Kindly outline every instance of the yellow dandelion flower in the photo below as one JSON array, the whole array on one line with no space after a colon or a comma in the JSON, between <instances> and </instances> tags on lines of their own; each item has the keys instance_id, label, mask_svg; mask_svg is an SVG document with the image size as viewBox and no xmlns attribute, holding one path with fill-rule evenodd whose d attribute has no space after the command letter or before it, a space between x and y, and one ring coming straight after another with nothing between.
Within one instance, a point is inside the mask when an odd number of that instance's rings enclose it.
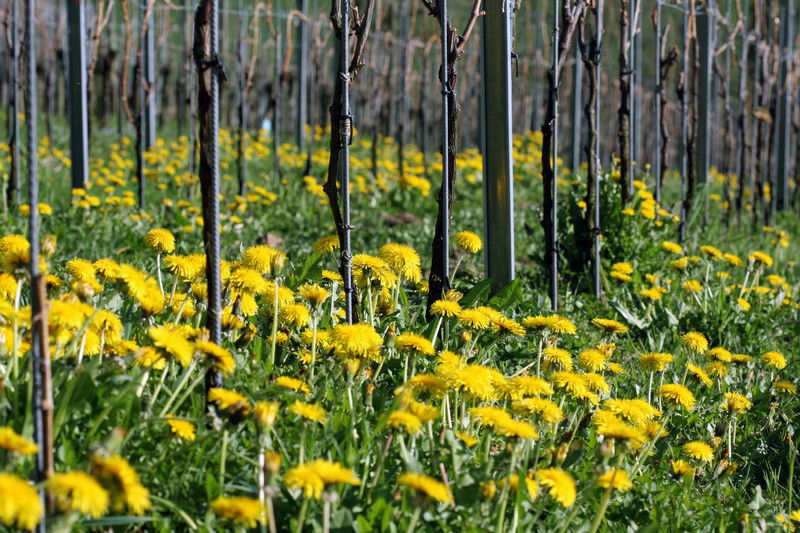
<instances>
[{"instance_id":1,"label":"yellow dandelion flower","mask_svg":"<svg viewBox=\"0 0 800 533\"><path fill-rule=\"evenodd\" d=\"M535 471L534 475L536 480L544 487L548 490L549 495L564 507L571 507L575 502L577 493L574 480L570 474L563 470L558 468L546 468Z\"/></svg>"},{"instance_id":2,"label":"yellow dandelion flower","mask_svg":"<svg viewBox=\"0 0 800 533\"><path fill-rule=\"evenodd\" d=\"M175 248L175 239L173 234L169 230L162 228L148 230L144 238L145 245L159 253L164 253L168 254L173 252Z\"/></svg>"},{"instance_id":3,"label":"yellow dandelion flower","mask_svg":"<svg viewBox=\"0 0 800 533\"><path fill-rule=\"evenodd\" d=\"M410 472L406 472L398 478L398 484L436 501L449 504L453 504L453 496L449 488L444 484L431 477L422 474Z\"/></svg>"},{"instance_id":4,"label":"yellow dandelion flower","mask_svg":"<svg viewBox=\"0 0 800 533\"><path fill-rule=\"evenodd\" d=\"M95 477L108 487L112 496L113 508L119 511L126 509L133 515L141 515L151 508L149 490L140 483L138 474L126 459L117 454L107 456L95 455L92 459L92 471Z\"/></svg>"},{"instance_id":5,"label":"yellow dandelion flower","mask_svg":"<svg viewBox=\"0 0 800 533\"><path fill-rule=\"evenodd\" d=\"M691 458L697 460L707 463L713 461L713 449L707 443L700 441L692 441L683 445L682 449L684 453Z\"/></svg>"},{"instance_id":6,"label":"yellow dandelion flower","mask_svg":"<svg viewBox=\"0 0 800 533\"><path fill-rule=\"evenodd\" d=\"M196 432L195 425L187 420L175 417L175 415L167 414L165 418L166 423L173 434L181 439L188 441L194 441L196 437Z\"/></svg>"},{"instance_id":7,"label":"yellow dandelion flower","mask_svg":"<svg viewBox=\"0 0 800 533\"><path fill-rule=\"evenodd\" d=\"M108 509L110 497L108 493L92 476L80 471L53 474L47 482L47 490L54 498L59 508L65 511L76 511L94 518L98 518L104 515Z\"/></svg>"},{"instance_id":8,"label":"yellow dandelion flower","mask_svg":"<svg viewBox=\"0 0 800 533\"><path fill-rule=\"evenodd\" d=\"M395 338L395 346L400 350L411 354L426 355L430 356L435 354L434 348L431 342L426 338L424 336L412 333L402 333Z\"/></svg>"},{"instance_id":9,"label":"yellow dandelion flower","mask_svg":"<svg viewBox=\"0 0 800 533\"><path fill-rule=\"evenodd\" d=\"M671 253L680 255L684 253L682 246L676 243L668 241L662 241L662 248L667 251Z\"/></svg>"},{"instance_id":10,"label":"yellow dandelion flower","mask_svg":"<svg viewBox=\"0 0 800 533\"><path fill-rule=\"evenodd\" d=\"M628 327L620 322L611 319L597 318L593 318L591 322L595 326L610 332L613 333L626 333L629 329Z\"/></svg>"},{"instance_id":11,"label":"yellow dandelion flower","mask_svg":"<svg viewBox=\"0 0 800 533\"><path fill-rule=\"evenodd\" d=\"M666 402L679 406L688 411L692 410L696 401L694 396L688 388L679 384L665 384L660 387L659 393Z\"/></svg>"},{"instance_id":12,"label":"yellow dandelion flower","mask_svg":"<svg viewBox=\"0 0 800 533\"><path fill-rule=\"evenodd\" d=\"M266 509L258 499L245 497L219 497L211 503L211 508L214 513L224 520L236 525L251 529L266 523Z\"/></svg>"},{"instance_id":13,"label":"yellow dandelion flower","mask_svg":"<svg viewBox=\"0 0 800 533\"><path fill-rule=\"evenodd\" d=\"M458 248L470 254L477 254L482 248L482 242L480 237L475 233L468 231L458 232L455 238L455 243Z\"/></svg>"},{"instance_id":14,"label":"yellow dandelion flower","mask_svg":"<svg viewBox=\"0 0 800 533\"><path fill-rule=\"evenodd\" d=\"M316 422L324 426L327 414L324 408L318 404L311 404L299 401L295 401L289 408L290 412L304 419Z\"/></svg>"},{"instance_id":15,"label":"yellow dandelion flower","mask_svg":"<svg viewBox=\"0 0 800 533\"><path fill-rule=\"evenodd\" d=\"M545 362L545 368L555 367L567 371L572 370L573 366L571 355L567 350L552 346L548 346L543 350L542 355Z\"/></svg>"},{"instance_id":16,"label":"yellow dandelion flower","mask_svg":"<svg viewBox=\"0 0 800 533\"><path fill-rule=\"evenodd\" d=\"M314 252L322 254L326 254L331 253L336 250L340 247L339 239L337 235L329 235L331 236L326 236L319 239L311 246Z\"/></svg>"},{"instance_id":17,"label":"yellow dandelion flower","mask_svg":"<svg viewBox=\"0 0 800 533\"><path fill-rule=\"evenodd\" d=\"M331 342L334 348L334 353L342 359L356 358L361 359L378 360L380 357L380 348L383 341L381 337L370 324L339 324L332 329L331 336Z\"/></svg>"},{"instance_id":18,"label":"yellow dandelion flower","mask_svg":"<svg viewBox=\"0 0 800 533\"><path fill-rule=\"evenodd\" d=\"M4 449L8 451L23 455L28 455L36 453L38 450L38 446L33 442L18 434L10 427L0 427L0 448Z\"/></svg>"},{"instance_id":19,"label":"yellow dandelion flower","mask_svg":"<svg viewBox=\"0 0 800 533\"><path fill-rule=\"evenodd\" d=\"M390 427L403 430L410 435L419 432L422 426L422 420L410 412L404 411L393 411L390 415L386 423Z\"/></svg>"},{"instance_id":20,"label":"yellow dandelion flower","mask_svg":"<svg viewBox=\"0 0 800 533\"><path fill-rule=\"evenodd\" d=\"M725 399L722 404L723 410L733 413L749 410L752 406L752 402L745 396L734 392L727 392L725 395Z\"/></svg>"},{"instance_id":21,"label":"yellow dandelion flower","mask_svg":"<svg viewBox=\"0 0 800 533\"><path fill-rule=\"evenodd\" d=\"M674 360L674 355L667 353L663 353L650 352L640 355L639 362L643 369L652 372L664 372L667 366Z\"/></svg>"},{"instance_id":22,"label":"yellow dandelion flower","mask_svg":"<svg viewBox=\"0 0 800 533\"><path fill-rule=\"evenodd\" d=\"M695 473L695 469L687 461L680 459L671 461L671 467L672 471L675 476L694 477Z\"/></svg>"},{"instance_id":23,"label":"yellow dandelion flower","mask_svg":"<svg viewBox=\"0 0 800 533\"><path fill-rule=\"evenodd\" d=\"M686 347L695 352L701 354L705 353L708 348L708 339L700 332L693 331L687 333L682 336L682 342Z\"/></svg>"},{"instance_id":24,"label":"yellow dandelion flower","mask_svg":"<svg viewBox=\"0 0 800 533\"><path fill-rule=\"evenodd\" d=\"M221 409L233 414L238 414L246 416L250 413L252 407L248 399L239 393L234 391L222 388L211 388L209 391L208 400L216 405Z\"/></svg>"},{"instance_id":25,"label":"yellow dandelion flower","mask_svg":"<svg viewBox=\"0 0 800 533\"><path fill-rule=\"evenodd\" d=\"M773 260L771 256L763 252L757 251L752 251L748 256L749 261L753 263L757 263L766 267L771 267L773 264Z\"/></svg>"},{"instance_id":26,"label":"yellow dandelion flower","mask_svg":"<svg viewBox=\"0 0 800 533\"><path fill-rule=\"evenodd\" d=\"M770 351L765 353L761 356L761 360L767 365L779 370L783 369L787 366L787 362L785 358L782 353L775 351Z\"/></svg>"},{"instance_id":27,"label":"yellow dandelion flower","mask_svg":"<svg viewBox=\"0 0 800 533\"><path fill-rule=\"evenodd\" d=\"M600 487L607 489L626 491L632 488L633 485L626 470L612 468L609 469L598 478L596 484Z\"/></svg>"},{"instance_id":28,"label":"yellow dandelion flower","mask_svg":"<svg viewBox=\"0 0 800 533\"><path fill-rule=\"evenodd\" d=\"M10 528L17 528L23 530L33 530L43 517L43 509L38 492L29 482L10 473L0 473L0 523Z\"/></svg>"},{"instance_id":29,"label":"yellow dandelion flower","mask_svg":"<svg viewBox=\"0 0 800 533\"><path fill-rule=\"evenodd\" d=\"M431 314L435 316L439 316L447 318L453 318L458 316L462 309L458 302L446 299L442 299L434 302L431 306Z\"/></svg>"}]
</instances>

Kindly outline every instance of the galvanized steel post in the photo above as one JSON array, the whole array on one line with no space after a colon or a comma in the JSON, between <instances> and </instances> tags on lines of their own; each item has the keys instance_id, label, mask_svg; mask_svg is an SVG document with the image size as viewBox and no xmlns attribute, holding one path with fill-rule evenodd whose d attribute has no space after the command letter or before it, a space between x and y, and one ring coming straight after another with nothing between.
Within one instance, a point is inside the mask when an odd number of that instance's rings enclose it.
<instances>
[{"instance_id":1,"label":"galvanized steel post","mask_svg":"<svg viewBox=\"0 0 800 533\"><path fill-rule=\"evenodd\" d=\"M70 130L71 168L71 178L72 188L84 188L88 180L88 115L86 83L87 85L85 13L82 0L67 0L68 49L68 83Z\"/></svg>"},{"instance_id":2,"label":"galvanized steel post","mask_svg":"<svg viewBox=\"0 0 800 533\"><path fill-rule=\"evenodd\" d=\"M506 0L485 0L482 39L483 91L482 104L482 148L484 164L484 218L486 248L485 253L486 276L492 281L493 291L498 290L507 285L514 279L514 224L513 181L512 96L511 70L513 2Z\"/></svg>"},{"instance_id":3,"label":"galvanized steel post","mask_svg":"<svg viewBox=\"0 0 800 533\"><path fill-rule=\"evenodd\" d=\"M789 160L791 152L789 146L792 108L791 103L792 90L791 83L791 68L793 57L794 31L794 21L795 15L794 0L784 0L782 22L781 26L782 40L780 51L781 56L780 61L778 117L777 176L776 190L777 210L784 210L788 207L789 195L789 182L788 178Z\"/></svg>"}]
</instances>

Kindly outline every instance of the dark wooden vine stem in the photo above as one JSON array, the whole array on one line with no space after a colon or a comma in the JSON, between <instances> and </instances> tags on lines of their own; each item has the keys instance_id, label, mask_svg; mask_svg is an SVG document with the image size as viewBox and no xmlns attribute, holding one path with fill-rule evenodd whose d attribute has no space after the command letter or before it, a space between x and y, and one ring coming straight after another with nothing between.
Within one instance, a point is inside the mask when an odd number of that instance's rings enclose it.
<instances>
[{"instance_id":1,"label":"dark wooden vine stem","mask_svg":"<svg viewBox=\"0 0 800 533\"><path fill-rule=\"evenodd\" d=\"M454 198L454 188L456 176L455 167L458 107L456 95L457 75L457 61L461 57L478 20L482 13L480 8L481 0L474 0L470 15L462 32L457 35L455 29L448 21L447 32L447 69L446 76L440 71L440 77L447 80L449 85L447 96L447 122L448 132L447 145L444 149L448 163L448 175L442 179L446 182L447 198L444 197L444 185L438 195L438 211L432 247L432 255L427 302L427 318L431 319L430 308L433 303L441 298L449 288L449 279L445 274L449 251L446 245L446 229ZM423 5L434 18L442 25L442 19L438 3L435 7L430 0L421 0Z\"/></svg>"}]
</instances>

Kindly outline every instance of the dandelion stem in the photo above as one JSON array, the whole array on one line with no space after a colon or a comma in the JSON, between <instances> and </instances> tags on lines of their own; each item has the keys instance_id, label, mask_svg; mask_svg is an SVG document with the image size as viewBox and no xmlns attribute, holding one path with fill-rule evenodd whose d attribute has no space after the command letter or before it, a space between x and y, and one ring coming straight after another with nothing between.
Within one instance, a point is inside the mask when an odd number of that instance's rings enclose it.
<instances>
[{"instance_id":1,"label":"dandelion stem","mask_svg":"<svg viewBox=\"0 0 800 533\"><path fill-rule=\"evenodd\" d=\"M161 267L161 254L160 252L156 254L157 272L157 277L160 291L163 295L164 290L163 287Z\"/></svg>"},{"instance_id":2,"label":"dandelion stem","mask_svg":"<svg viewBox=\"0 0 800 533\"><path fill-rule=\"evenodd\" d=\"M297 522L295 529L295 533L302 533L303 529L303 526L308 505L308 498L304 498L298 515Z\"/></svg>"},{"instance_id":3,"label":"dandelion stem","mask_svg":"<svg viewBox=\"0 0 800 533\"><path fill-rule=\"evenodd\" d=\"M277 276L274 281L274 286L273 315L273 319L271 333L271 348L267 371L268 371L268 375L272 373L275 363L277 340L278 313L279 311L279 281Z\"/></svg>"},{"instance_id":4,"label":"dandelion stem","mask_svg":"<svg viewBox=\"0 0 800 533\"><path fill-rule=\"evenodd\" d=\"M192 373L196 366L196 360L193 359L189 366L187 367L172 394L168 399L159 415L163 417L169 410L181 390L185 385L188 381Z\"/></svg>"},{"instance_id":5,"label":"dandelion stem","mask_svg":"<svg viewBox=\"0 0 800 533\"><path fill-rule=\"evenodd\" d=\"M405 533L412 533L415 531L418 520L421 513L421 507L417 506L415 509Z\"/></svg>"},{"instance_id":6,"label":"dandelion stem","mask_svg":"<svg viewBox=\"0 0 800 533\"><path fill-rule=\"evenodd\" d=\"M495 530L499 532L504 531L504 524L506 507L511 484L512 477L515 473L517 460L517 446L513 446L511 453L511 457L510 466L507 475L506 482L504 485L500 500L499 513L498 511L497 524ZM517 486L519 487L519 482Z\"/></svg>"},{"instance_id":7,"label":"dandelion stem","mask_svg":"<svg viewBox=\"0 0 800 533\"><path fill-rule=\"evenodd\" d=\"M220 488L224 494L225 481L226 465L227 454L228 440L228 430L223 430L221 449L220 460L219 480Z\"/></svg>"}]
</instances>

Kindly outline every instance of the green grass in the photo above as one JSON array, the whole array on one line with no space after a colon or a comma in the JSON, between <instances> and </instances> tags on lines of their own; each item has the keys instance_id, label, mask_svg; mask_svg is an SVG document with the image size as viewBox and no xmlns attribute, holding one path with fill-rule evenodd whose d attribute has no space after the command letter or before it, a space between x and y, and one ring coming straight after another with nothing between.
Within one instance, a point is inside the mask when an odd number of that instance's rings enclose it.
<instances>
[{"instance_id":1,"label":"green grass","mask_svg":"<svg viewBox=\"0 0 800 533\"><path fill-rule=\"evenodd\" d=\"M797 502L797 479L790 488L791 449L798 404L795 396L775 394L775 379L797 382L797 222L791 215L780 216L772 231L752 230L749 220L727 228L718 202L711 202L706 228L697 212L690 221L684 249L700 260L681 272L669 266L679 256L662 249L662 240L677 241L677 224L669 219L649 220L641 215L642 198L633 203L634 216L621 213L616 180L603 177L603 301L588 294L590 268L572 242L584 175L565 172L561 189L562 313L577 325L578 334L543 339L577 354L602 342L616 342L612 361L623 366L626 374L603 373L610 389L601 398L647 398L650 376L638 363L639 354L654 351L675 354L662 382L681 383L688 359L704 365L710 360L681 346L681 335L690 331L704 332L710 344L754 357L751 363L727 365L728 375L707 386L688 380L698 404L689 412L660 404L656 374L651 403L661 407L668 435L658 438L636 474L633 470L641 451L601 443L591 417L598 407L558 390L553 398L566 416L556 428L533 419L540 439L525 442L476 425L467 408L484 403L511 410L511 402L499 393L485 403L450 389L446 401L420 393L416 398L443 411L414 436L386 425L390 412L404 408L396 393L406 374L441 372L435 357L418 356L410 363L394 343L395 334L409 331L431 337L435 325L424 322L425 295L415 283L402 283L394 310L378 309L373 326L383 338L379 361L365 363L352 378L338 358L320 348L313 381L299 355L306 349L297 327L278 324L289 340L277 346L277 366L270 369L271 300L258 295L259 312L244 319L256 334L250 338L239 330L226 330L224 343L238 364L224 384L253 402L267 400L282 403L274 428L263 432L250 415L207 419L201 383L170 411L196 424L197 439L189 443L172 436L160 414L174 391L178 400L207 365L201 361L180 388L183 369L173 360L163 372L132 365L138 354L77 357L85 327L72 330L66 345L53 325L51 342L62 357L53 362L57 471L89 470L93 453L119 453L133 465L151 494L152 510L135 519L124 509L112 509L97 522L77 513L57 512L57 518L82 529L104 526L130 530L225 529L226 525L208 505L219 496L258 496L258 456L265 448L281 454L280 472L267 478L279 531L294 529L305 498L284 484L284 477L300 460L326 458L352 469L362 486L334 485L305 508L305 529L322 530L325 501L329 502L331 529L367 531L405 530L419 506L418 530L481 531L498 527L545 531L589 529L604 495L594 479L616 461L631 475L632 490L613 492L600 528L681 531L739 529L746 514L750 527L779 529L775 516L789 512L789 494ZM68 167L49 151L41 159L42 200L54 208L43 220L42 235L57 235L58 249L47 261L62 284L49 290L50 299L76 300L66 262L76 257L93 261L106 257L156 276L156 256L142 240L149 229L165 226L176 235L176 254L202 253L198 185L185 183L187 146L170 138L149 156L146 212L108 202L135 190L131 150L122 151L111 136L98 135L93 146L92 183L86 194L99 200L98 207L80 207L70 195ZM305 162L292 146L283 147L284 181L275 187L269 143L250 143L249 188L263 187L277 196L259 194L236 205L235 158L228 138L223 139L222 251L225 260L238 261L246 248L264 242L286 252L288 260L279 283L295 290L308 281L331 287L321 270L336 270L336 255L312 253L315 240L334 233L327 203L308 190L301 174ZM428 268L439 178L434 156L428 155L430 187L399 187L395 147L389 139L381 143L377 178L372 175L368 140L355 140L353 152L353 253L375 254L388 241L411 245L419 254L423 271ZM484 281L482 256L464 256L454 283L464 307L489 305L513 319L549 313L542 262L541 185L535 136L519 138L515 180L518 282L492 298ZM543 337L533 328L523 338L490 330L469 334L452 318L439 334L437 344L510 377L539 359ZM177 308L147 316L120 282L106 281L95 295L79 297L94 310L112 311L123 323L122 337L149 347L148 328L176 321ZM8 337L14 315L0 302L4 385L0 394L0 423L31 436L27 354L18 362L23 372L13 378ZM473 151L461 157L452 229L483 232L479 158ZM576 480L576 504L562 508L541 485L534 500L522 483L505 493L500 484L513 464L519 476L556 465ZM398 486L397 478L405 471L420 471L441 481L444 470L456 505L437 504ZM732 458L727 457L728 416L720 408L725 392L739 392L752 400L752 408L738 416ZM287 409L296 400L320 403L328 413L325 426L303 421ZM689 458L681 451L685 442L721 438L708 465ZM32 457L0 452L0 469L28 477L32 469ZM748 312L738 306L739 284L768 286L766 275L783 275L786 287L742 294L752 306ZM613 318L629 326L629 332L612 336L589 323L594 317ZM741 256L745 264L737 268L701 253L702 244ZM304 379L311 391L306 396L275 384L276 375ZM197 315L178 319L193 340L203 322L203 303L196 301ZM651 285L645 275L652 274L667 291L661 300L649 301L638 293ZM697 467L696 477L684 479L672 474L671 460L685 459ZM758 359L771 350L783 352L789 366L776 372ZM667 179L664 208L675 213L678 185L674 174ZM323 135L310 173L320 184L326 161ZM26 218L8 213L4 234L26 233ZM632 263L632 282L611 278L613 263ZM774 266L762 268L746 259L756 249L772 255ZM321 331L334 327L329 300L317 315ZM411 152L406 166L415 177L423 175L421 153ZM705 290L695 296L680 287L688 279L700 280ZM470 449L455 434L455 429L475 435L479 443ZM452 422L455 404L464 408L460 429ZM164 270L164 291L168 298L175 278ZM499 489L490 500L482 487L492 480ZM787 234L787 247L775 245L778 228ZM29 336L28 323L18 322L22 342ZM23 289L20 308L29 304L28 288ZM369 316L362 289L361 316ZM178 293L188 292L188 283L178 282ZM107 193L112 175L120 181Z\"/></svg>"}]
</instances>

